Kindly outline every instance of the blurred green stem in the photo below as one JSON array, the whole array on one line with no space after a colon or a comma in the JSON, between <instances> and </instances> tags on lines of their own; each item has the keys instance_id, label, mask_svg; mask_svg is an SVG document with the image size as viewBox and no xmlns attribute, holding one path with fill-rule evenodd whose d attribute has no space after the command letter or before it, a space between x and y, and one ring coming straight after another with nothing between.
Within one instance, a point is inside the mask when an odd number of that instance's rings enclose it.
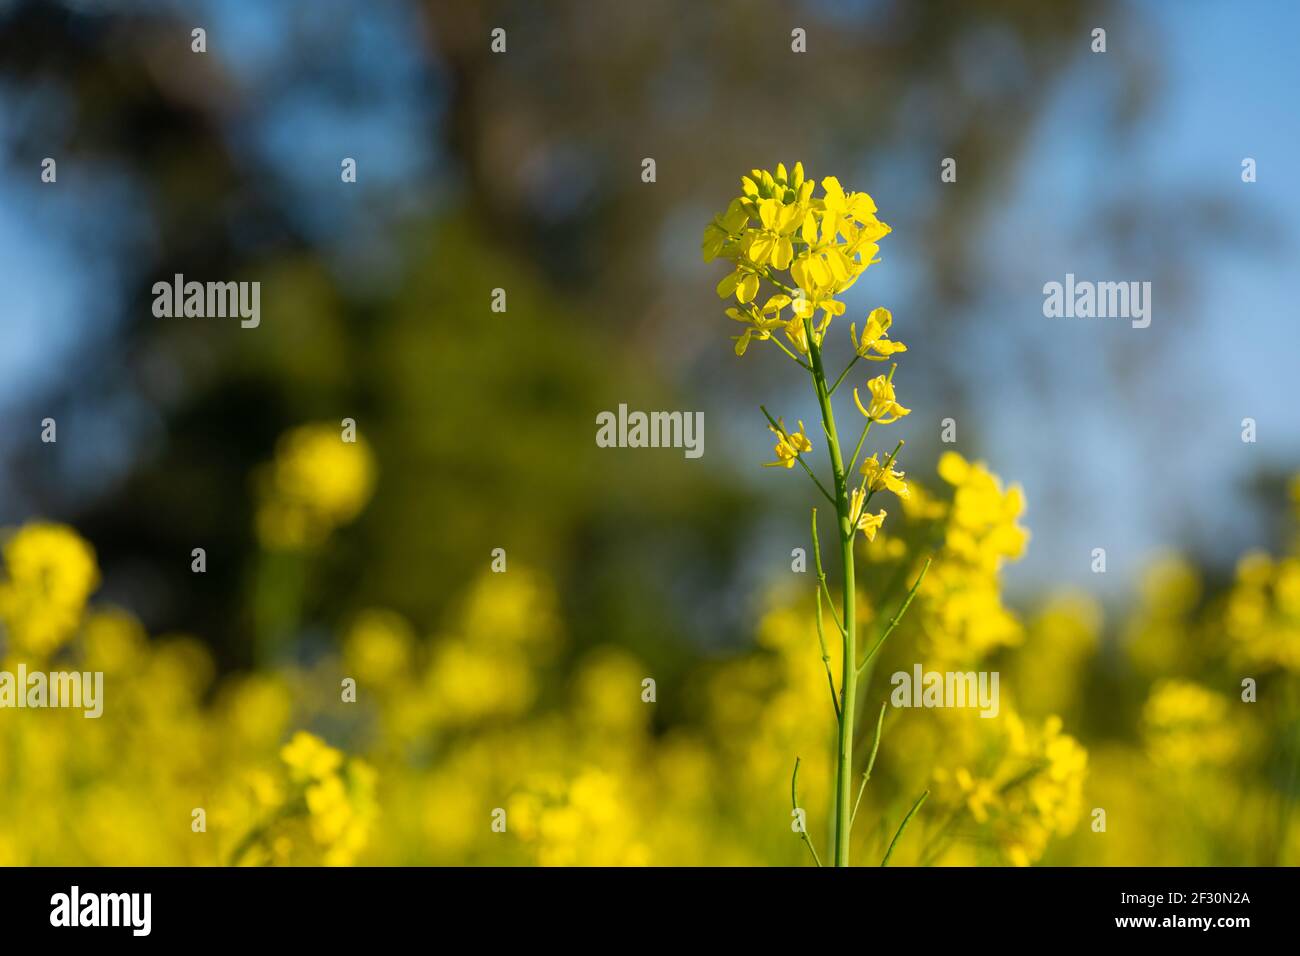
<instances>
[{"instance_id":1,"label":"blurred green stem","mask_svg":"<svg viewBox=\"0 0 1300 956\"><path fill-rule=\"evenodd\" d=\"M252 609L254 618L253 665L259 668L267 667L274 662L300 623L306 578L306 560L300 553L287 551L263 551L254 572Z\"/></svg>"}]
</instances>

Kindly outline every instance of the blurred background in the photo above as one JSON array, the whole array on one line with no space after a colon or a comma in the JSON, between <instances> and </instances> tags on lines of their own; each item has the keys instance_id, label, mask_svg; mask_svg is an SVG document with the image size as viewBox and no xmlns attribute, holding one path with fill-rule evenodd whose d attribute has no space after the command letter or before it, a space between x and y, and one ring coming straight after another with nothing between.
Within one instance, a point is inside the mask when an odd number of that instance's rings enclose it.
<instances>
[{"instance_id":1,"label":"blurred background","mask_svg":"<svg viewBox=\"0 0 1300 956\"><path fill-rule=\"evenodd\" d=\"M1291 475L1300 469L1292 276L1297 242L1295 9L1274 3L938 2L404 2L0 2L0 523L10 540L6 655L99 660L110 674L104 726L56 715L0 715L0 862L800 863L804 850L788 831L788 770L802 742L810 818L824 821L831 722L803 578L791 573L791 548L807 547L808 484L768 460L760 401L789 420L817 418L811 396L773 349L736 359L699 236L751 168L795 163L871 194L894 232L848 299L850 319L884 304L909 350L898 372L907 475L939 491L938 457L951 449L1025 489L1029 550L995 574L1013 622L996 641L946 656L923 622L902 630L868 697L917 659L1002 668L1016 707L997 723L935 715L891 717L861 848L869 855L923 785L937 788L907 863L1263 863L1300 861L1300 823L1295 822L1300 599ZM619 407L704 411L705 455L596 448L595 414ZM1064 277L1153 283L1152 325L1043 318L1043 287ZM174 276L261 282L262 323L154 317L152 285ZM76 532L30 546L66 572L89 544L62 621L37 627L13 549L40 521ZM922 552L919 532L880 558L904 565ZM488 814L499 806L517 823L495 840ZM340 674L359 681L357 703L338 702ZM206 843L190 826L198 806L212 808ZM343 418L357 421L357 446L336 442ZM1040 767L1026 794L1013 757ZM1260 701L1241 703L1241 678L1260 681ZM175 807L174 834L156 821L160 806ZM43 158L57 159L57 183L41 182ZM653 707L639 699L645 676L659 687ZM957 159L957 182L940 182L944 158ZM44 418L57 420L57 443L40 441ZM939 441L943 419L956 421L956 444ZM793 28L806 30L807 53L791 52ZM136 708L115 719L113 694Z\"/></svg>"}]
</instances>

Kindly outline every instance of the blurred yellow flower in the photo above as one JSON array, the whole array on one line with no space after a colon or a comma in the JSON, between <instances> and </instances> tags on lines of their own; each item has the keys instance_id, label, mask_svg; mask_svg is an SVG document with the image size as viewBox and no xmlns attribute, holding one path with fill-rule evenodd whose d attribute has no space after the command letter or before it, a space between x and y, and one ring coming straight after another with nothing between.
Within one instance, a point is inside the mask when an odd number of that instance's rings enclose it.
<instances>
[{"instance_id":1,"label":"blurred yellow flower","mask_svg":"<svg viewBox=\"0 0 1300 956\"><path fill-rule=\"evenodd\" d=\"M361 683L382 686L407 673L411 666L416 644L414 631L406 620L394 612L378 609L368 609L357 615L344 641L344 658L348 668Z\"/></svg>"},{"instance_id":2,"label":"blurred yellow flower","mask_svg":"<svg viewBox=\"0 0 1300 956\"><path fill-rule=\"evenodd\" d=\"M258 483L259 500L256 521L259 538L266 548L280 550L298 550L318 545L336 528L352 521L369 502L375 479L375 464L368 446L358 435L355 441L344 441L340 429L328 424L300 426L285 434L278 443L274 460L261 471Z\"/></svg>"},{"instance_id":3,"label":"blurred yellow flower","mask_svg":"<svg viewBox=\"0 0 1300 956\"><path fill-rule=\"evenodd\" d=\"M1016 523L1026 506L1020 485L1013 484L1003 493L1001 482L981 463L970 464L958 453L949 450L941 456L938 468L940 477L955 488L950 520L945 542L948 549L969 562L991 571L997 569L1005 558L1016 559L1022 555L1029 538L1028 531Z\"/></svg>"},{"instance_id":4,"label":"blurred yellow flower","mask_svg":"<svg viewBox=\"0 0 1300 956\"><path fill-rule=\"evenodd\" d=\"M535 778L509 801L507 818L510 828L534 853L538 864L545 866L643 866L651 862L649 847L635 837L635 821L622 783L612 775L596 768L586 768L567 782L552 775Z\"/></svg>"},{"instance_id":5,"label":"blurred yellow flower","mask_svg":"<svg viewBox=\"0 0 1300 956\"><path fill-rule=\"evenodd\" d=\"M93 548L72 529L64 525L44 522L29 522L8 537L2 548L6 575L0 582L0 615L14 649L43 659L68 640L77 626L86 602L99 583L99 573Z\"/></svg>"},{"instance_id":6,"label":"blurred yellow flower","mask_svg":"<svg viewBox=\"0 0 1300 956\"><path fill-rule=\"evenodd\" d=\"M341 752L329 746L317 737L304 731L298 731L293 737L281 750L280 755L290 772L291 779L297 782L316 781L322 780L333 774L342 765L343 757Z\"/></svg>"},{"instance_id":7,"label":"blurred yellow flower","mask_svg":"<svg viewBox=\"0 0 1300 956\"><path fill-rule=\"evenodd\" d=\"M1280 667L1292 672L1300 671L1300 556L1289 556L1276 560L1261 552L1253 552L1242 557L1238 564L1235 582L1228 598L1225 614L1225 628L1237 655L1250 664L1267 667Z\"/></svg>"},{"instance_id":8,"label":"blurred yellow flower","mask_svg":"<svg viewBox=\"0 0 1300 956\"><path fill-rule=\"evenodd\" d=\"M937 804L946 804L953 810L967 812L980 830L986 831L1006 862L1019 866L1029 865L1040 859L1052 837L1070 833L1077 824L1083 805L1083 784L1087 770L1087 752L1073 737L1062 733L1062 721L1053 715L1040 724L1027 723L1004 703L1002 717L994 721L974 720L974 736L963 738L972 764L951 769L941 766L934 773Z\"/></svg>"},{"instance_id":9,"label":"blurred yellow flower","mask_svg":"<svg viewBox=\"0 0 1300 956\"><path fill-rule=\"evenodd\" d=\"M1151 692L1142 711L1143 733L1151 758L1162 765L1183 769L1199 766L1221 766L1229 762L1240 752L1241 729L1231 716L1228 698L1189 681L1166 680L1158 683Z\"/></svg>"}]
</instances>

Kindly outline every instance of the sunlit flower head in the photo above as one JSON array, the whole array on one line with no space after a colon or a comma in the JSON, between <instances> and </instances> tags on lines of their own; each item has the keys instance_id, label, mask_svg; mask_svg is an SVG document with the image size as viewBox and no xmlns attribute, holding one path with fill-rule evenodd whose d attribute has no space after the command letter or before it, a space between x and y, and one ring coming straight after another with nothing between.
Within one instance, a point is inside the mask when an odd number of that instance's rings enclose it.
<instances>
[{"instance_id":1,"label":"sunlit flower head","mask_svg":"<svg viewBox=\"0 0 1300 956\"><path fill-rule=\"evenodd\" d=\"M799 455L811 451L812 445L805 433L804 423L799 421L798 431L788 432L784 426L783 419L779 419L777 427L769 425L769 430L778 436L778 440L774 446L774 451L777 461L764 463L766 467L778 466L788 468L793 468Z\"/></svg>"},{"instance_id":2,"label":"sunlit flower head","mask_svg":"<svg viewBox=\"0 0 1300 956\"><path fill-rule=\"evenodd\" d=\"M874 422L881 424L889 424L910 413L910 409L901 406L896 400L894 386L887 376L881 375L868 381L866 386L870 395L870 405L864 405L859 395L858 389L854 388L854 400L863 415Z\"/></svg>"}]
</instances>

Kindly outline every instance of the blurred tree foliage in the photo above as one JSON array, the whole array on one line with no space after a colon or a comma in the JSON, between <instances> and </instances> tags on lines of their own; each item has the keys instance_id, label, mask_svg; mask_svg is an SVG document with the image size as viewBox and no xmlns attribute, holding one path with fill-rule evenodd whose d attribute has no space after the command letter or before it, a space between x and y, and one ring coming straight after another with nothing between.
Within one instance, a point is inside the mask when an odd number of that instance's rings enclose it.
<instances>
[{"instance_id":1,"label":"blurred tree foliage","mask_svg":"<svg viewBox=\"0 0 1300 956\"><path fill-rule=\"evenodd\" d=\"M903 145L963 158L961 196L927 211L922 234L930 314L969 291L971 236L1057 77L1081 51L1080 29L1107 7L1095 2L684 3L440 3L379 9L344 4L281 15L290 32L260 59L230 55L231 36L211 29L206 57L189 53L189 21L132 4L0 3L0 80L13 132L8 163L28 169L57 147L63 181L100 178L120 201L51 223L115 269L92 319L114 330L85 348L28 407L61 416L58 466L31 449L6 462L11 479L40 510L77 525L96 546L108 575L104 593L141 612L150 632L184 628L211 641L223 665L248 663L249 598L256 555L250 474L272 454L276 437L299 423L354 417L378 456L378 490L369 509L309 571L304 620L332 622L376 602L429 622L503 546L511 559L543 567L558 582L579 647L598 639L630 643L668 672L694 647L731 641L740 618L728 599L752 541L754 505L713 455L683 466L677 451L600 454L593 444L594 414L626 400L646 408L696 407L710 386L717 335L696 335L710 279L692 265L701 210L734 189L736 171L800 156L816 169L843 155L863 164ZM383 41L344 55L339 46L385 16L407 25L421 66L414 78L415 121L402 129L435 158L426 183L389 179L345 200L334 158L290 184L253 145L275 114L261 107L286 87L364 108L387 67ZM175 275L261 280L264 321L254 333L203 321L156 320L150 312L152 282ZM84 434L123 445L130 465L112 482L69 482ZM499 25L508 32L508 54L490 53L488 31ZM207 547L207 575L189 573L190 548ZM808 30L809 53L790 54L792 27ZM508 289L508 313L489 312L490 291ZM657 160L657 183L641 183L641 158ZM351 202L350 219L321 212Z\"/></svg>"}]
</instances>

